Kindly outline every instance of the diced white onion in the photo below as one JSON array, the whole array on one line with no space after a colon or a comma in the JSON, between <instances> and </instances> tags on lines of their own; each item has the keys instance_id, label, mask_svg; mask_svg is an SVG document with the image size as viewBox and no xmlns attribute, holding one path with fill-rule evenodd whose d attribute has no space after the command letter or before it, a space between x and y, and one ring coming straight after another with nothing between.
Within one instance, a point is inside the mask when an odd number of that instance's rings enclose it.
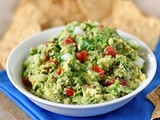
<instances>
[{"instance_id":1,"label":"diced white onion","mask_svg":"<svg viewBox=\"0 0 160 120\"><path fill-rule=\"evenodd\" d=\"M145 60L138 56L137 56L135 61L133 61L135 65L136 65L141 69L145 61Z\"/></svg>"},{"instance_id":2,"label":"diced white onion","mask_svg":"<svg viewBox=\"0 0 160 120\"><path fill-rule=\"evenodd\" d=\"M73 34L80 35L82 35L84 32L81 28L76 26L73 32Z\"/></svg>"},{"instance_id":3,"label":"diced white onion","mask_svg":"<svg viewBox=\"0 0 160 120\"><path fill-rule=\"evenodd\" d=\"M39 55L37 53L35 56L34 54L32 61L35 63L39 62L38 61Z\"/></svg>"},{"instance_id":4,"label":"diced white onion","mask_svg":"<svg viewBox=\"0 0 160 120\"><path fill-rule=\"evenodd\" d=\"M60 59L66 60L67 61L72 55L68 53L66 53L60 57L62 58Z\"/></svg>"},{"instance_id":5,"label":"diced white onion","mask_svg":"<svg viewBox=\"0 0 160 120\"><path fill-rule=\"evenodd\" d=\"M97 92L95 89L91 88L87 88L86 91L86 95L89 95L94 96Z\"/></svg>"},{"instance_id":6,"label":"diced white onion","mask_svg":"<svg viewBox=\"0 0 160 120\"><path fill-rule=\"evenodd\" d=\"M100 24L99 22L95 21L94 20L94 25L97 26L101 25Z\"/></svg>"}]
</instances>

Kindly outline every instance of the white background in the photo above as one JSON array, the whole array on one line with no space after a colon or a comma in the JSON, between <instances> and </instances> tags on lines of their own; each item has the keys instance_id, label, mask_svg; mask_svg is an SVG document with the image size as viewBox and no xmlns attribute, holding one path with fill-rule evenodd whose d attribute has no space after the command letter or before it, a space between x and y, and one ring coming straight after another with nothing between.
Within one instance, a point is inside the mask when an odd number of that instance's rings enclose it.
<instances>
[{"instance_id":1,"label":"white background","mask_svg":"<svg viewBox=\"0 0 160 120\"><path fill-rule=\"evenodd\" d=\"M16 6L17 5L19 0L0 0L0 40L7 29L9 25L11 22L13 14L15 10Z\"/></svg>"}]
</instances>

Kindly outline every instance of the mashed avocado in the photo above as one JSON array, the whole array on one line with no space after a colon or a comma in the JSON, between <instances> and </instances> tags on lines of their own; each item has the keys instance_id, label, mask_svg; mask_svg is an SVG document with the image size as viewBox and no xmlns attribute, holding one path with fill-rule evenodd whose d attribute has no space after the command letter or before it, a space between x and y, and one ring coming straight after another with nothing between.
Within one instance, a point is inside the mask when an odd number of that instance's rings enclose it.
<instances>
[{"instance_id":1,"label":"mashed avocado","mask_svg":"<svg viewBox=\"0 0 160 120\"><path fill-rule=\"evenodd\" d=\"M78 23L80 22L73 22L67 25L66 29L62 31L57 35L55 35L45 42L45 43L38 46L30 49L28 58L23 62L23 66L24 70L22 80L31 93L37 96L50 101L67 104L92 104L99 103L116 99L130 93L139 86L142 81L146 79L144 72L143 74L144 64L143 66L144 60L140 57L142 56L139 51L139 46L130 40L126 40L120 37L116 30L108 27L104 27L100 25L96 22L92 22L88 21L89 22Z\"/></svg>"}]
</instances>

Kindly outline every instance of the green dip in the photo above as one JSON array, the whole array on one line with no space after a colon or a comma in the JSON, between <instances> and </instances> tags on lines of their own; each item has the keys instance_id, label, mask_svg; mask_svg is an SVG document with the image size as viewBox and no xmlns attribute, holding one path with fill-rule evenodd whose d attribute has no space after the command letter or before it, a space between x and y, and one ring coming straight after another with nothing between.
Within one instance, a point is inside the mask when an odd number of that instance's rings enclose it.
<instances>
[{"instance_id":1,"label":"green dip","mask_svg":"<svg viewBox=\"0 0 160 120\"><path fill-rule=\"evenodd\" d=\"M45 43L38 46L30 49L28 58L23 62L23 67L24 69L22 81L31 93L41 98L51 101L59 103L70 104L92 104L104 102L116 99L126 95L130 93L134 90L140 85L142 81L146 79L146 75L143 73L144 67L144 61L141 57L140 50L139 46L131 40L126 40L120 37L116 30L108 27L104 27L97 22L93 22L87 21L89 22L78 23L80 22L73 22L68 24L65 30L61 31L59 35L55 35L45 42Z\"/></svg>"}]
</instances>

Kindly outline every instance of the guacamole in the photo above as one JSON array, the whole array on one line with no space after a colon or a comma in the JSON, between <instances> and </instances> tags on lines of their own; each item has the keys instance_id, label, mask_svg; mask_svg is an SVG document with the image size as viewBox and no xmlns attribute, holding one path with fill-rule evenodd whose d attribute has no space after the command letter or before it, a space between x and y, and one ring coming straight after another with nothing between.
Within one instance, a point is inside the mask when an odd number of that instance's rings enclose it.
<instances>
[{"instance_id":1,"label":"guacamole","mask_svg":"<svg viewBox=\"0 0 160 120\"><path fill-rule=\"evenodd\" d=\"M58 34L53 36L38 46L29 50L29 54L23 63L23 68L24 68L22 81L31 93L41 98L51 101L59 103L68 104L92 104L104 102L116 99L126 95L130 93L137 88L146 77L144 73L144 62L145 62L142 58L143 54L139 52L140 50L139 46L131 40L127 40L119 36L116 29L105 27L96 22L87 21L82 23L78 22L73 22L68 24L65 29Z\"/></svg>"}]
</instances>

